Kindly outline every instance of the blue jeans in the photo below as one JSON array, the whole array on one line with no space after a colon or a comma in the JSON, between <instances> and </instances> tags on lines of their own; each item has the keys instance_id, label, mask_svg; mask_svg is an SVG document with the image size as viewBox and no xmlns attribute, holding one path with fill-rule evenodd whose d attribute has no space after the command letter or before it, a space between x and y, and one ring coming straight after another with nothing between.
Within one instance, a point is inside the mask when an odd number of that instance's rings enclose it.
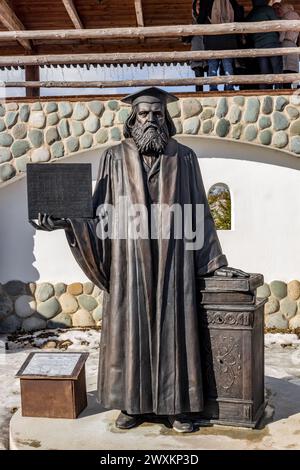
<instances>
[{"instance_id":1,"label":"blue jeans","mask_svg":"<svg viewBox=\"0 0 300 470\"><path fill-rule=\"evenodd\" d=\"M233 75L233 59L211 59L209 60L208 61L208 76L217 76L219 67L222 62L222 66L224 71L224 75ZM233 85L225 85L224 89L227 90L234 90ZM211 91L217 91L217 85L211 85L210 88Z\"/></svg>"}]
</instances>

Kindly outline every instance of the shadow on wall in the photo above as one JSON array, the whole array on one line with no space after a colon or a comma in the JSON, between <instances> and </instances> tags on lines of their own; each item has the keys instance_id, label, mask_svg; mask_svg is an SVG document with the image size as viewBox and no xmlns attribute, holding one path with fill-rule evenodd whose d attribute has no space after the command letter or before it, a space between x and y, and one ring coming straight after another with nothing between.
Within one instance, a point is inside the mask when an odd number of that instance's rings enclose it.
<instances>
[{"instance_id":1,"label":"shadow on wall","mask_svg":"<svg viewBox=\"0 0 300 470\"><path fill-rule=\"evenodd\" d=\"M274 422L286 419L292 416L300 413L300 402L299 397L300 387L299 385L289 381L288 378L284 379L280 379L268 376L266 376L265 381L268 398L268 403L273 410L273 416L268 420Z\"/></svg>"},{"instance_id":2,"label":"shadow on wall","mask_svg":"<svg viewBox=\"0 0 300 470\"><path fill-rule=\"evenodd\" d=\"M228 159L252 162L266 164L279 167L288 168L296 170L300 170L300 157L297 155L277 149L251 143L213 137L193 136L183 136L177 135L176 140L183 144L191 147L196 153L199 158L207 158L211 159L215 158L222 159Z\"/></svg>"},{"instance_id":3,"label":"shadow on wall","mask_svg":"<svg viewBox=\"0 0 300 470\"><path fill-rule=\"evenodd\" d=\"M39 279L39 272L34 266L35 259L34 252L34 242L35 230L29 223L27 219L26 177L24 179L8 186L0 190L0 238L1 242L0 249L0 282L5 283L12 280L35 281Z\"/></svg>"},{"instance_id":4,"label":"shadow on wall","mask_svg":"<svg viewBox=\"0 0 300 470\"><path fill-rule=\"evenodd\" d=\"M64 282L68 284L74 282L84 282L88 280L77 264L70 251L65 235L62 230L51 233L36 230L28 223L27 198L27 181L25 177L0 189L0 218L1 222L0 231L0 283L4 284L9 281L16 280L27 282ZM92 163L93 172L93 182L96 178L99 164L99 157L105 149L96 149L75 154L68 159L68 163Z\"/></svg>"}]
</instances>

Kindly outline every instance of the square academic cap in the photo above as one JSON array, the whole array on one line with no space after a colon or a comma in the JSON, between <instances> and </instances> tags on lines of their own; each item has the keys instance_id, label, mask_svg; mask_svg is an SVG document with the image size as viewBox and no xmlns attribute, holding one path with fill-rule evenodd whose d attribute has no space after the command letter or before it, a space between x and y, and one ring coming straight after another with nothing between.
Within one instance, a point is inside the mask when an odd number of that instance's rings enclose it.
<instances>
[{"instance_id":1,"label":"square academic cap","mask_svg":"<svg viewBox=\"0 0 300 470\"><path fill-rule=\"evenodd\" d=\"M155 87L149 87L126 96L121 101L125 103L133 106L139 103L157 103L155 102L167 104L178 100L177 97L165 91Z\"/></svg>"}]
</instances>

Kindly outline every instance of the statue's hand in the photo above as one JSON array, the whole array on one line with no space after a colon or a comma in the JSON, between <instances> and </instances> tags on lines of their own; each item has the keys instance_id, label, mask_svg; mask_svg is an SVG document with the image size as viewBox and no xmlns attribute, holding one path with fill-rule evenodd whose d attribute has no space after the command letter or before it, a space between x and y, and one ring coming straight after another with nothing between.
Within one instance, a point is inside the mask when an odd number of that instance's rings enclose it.
<instances>
[{"instance_id":1,"label":"statue's hand","mask_svg":"<svg viewBox=\"0 0 300 470\"><path fill-rule=\"evenodd\" d=\"M214 272L214 276L231 277L237 277L246 278L250 277L250 274L243 271L239 269L231 267L225 266L218 269Z\"/></svg>"},{"instance_id":2,"label":"statue's hand","mask_svg":"<svg viewBox=\"0 0 300 470\"><path fill-rule=\"evenodd\" d=\"M66 219L55 218L47 214L43 214L39 213L38 215L38 219L37 223L32 220L30 222L36 230L51 231L61 229L67 229L71 226L70 225L69 221Z\"/></svg>"}]
</instances>

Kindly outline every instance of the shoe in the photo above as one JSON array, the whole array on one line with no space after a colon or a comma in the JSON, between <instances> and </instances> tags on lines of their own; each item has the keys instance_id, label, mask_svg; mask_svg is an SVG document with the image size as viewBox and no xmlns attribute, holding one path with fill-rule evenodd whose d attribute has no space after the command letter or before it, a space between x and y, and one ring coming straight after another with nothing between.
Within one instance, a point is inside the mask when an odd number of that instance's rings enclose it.
<instances>
[{"instance_id":1,"label":"shoe","mask_svg":"<svg viewBox=\"0 0 300 470\"><path fill-rule=\"evenodd\" d=\"M191 420L186 416L182 414L178 415L172 416L167 417L169 421L175 431L183 433L189 433L193 431L193 424Z\"/></svg>"},{"instance_id":2,"label":"shoe","mask_svg":"<svg viewBox=\"0 0 300 470\"><path fill-rule=\"evenodd\" d=\"M140 415L130 415L125 412L127 411L121 411L118 417L115 422L116 427L120 429L130 429L136 426L142 422L142 419Z\"/></svg>"}]
</instances>

